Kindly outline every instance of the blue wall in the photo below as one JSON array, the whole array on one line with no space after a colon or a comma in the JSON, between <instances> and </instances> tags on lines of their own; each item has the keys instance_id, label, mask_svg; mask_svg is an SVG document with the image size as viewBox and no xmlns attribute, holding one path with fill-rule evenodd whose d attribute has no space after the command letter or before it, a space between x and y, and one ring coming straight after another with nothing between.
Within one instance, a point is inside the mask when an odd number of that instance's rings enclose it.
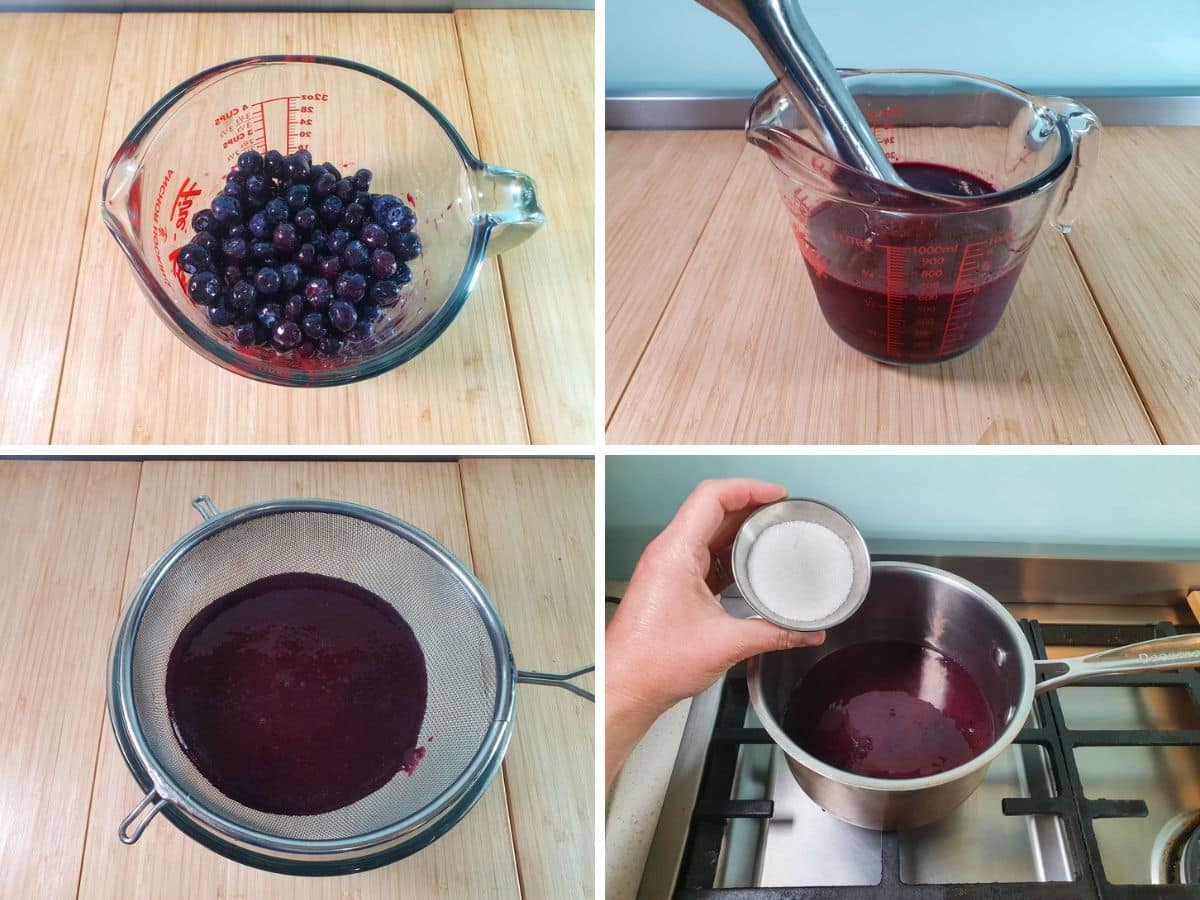
<instances>
[{"instance_id":1,"label":"blue wall","mask_svg":"<svg viewBox=\"0 0 1200 900\"><path fill-rule=\"evenodd\" d=\"M873 0L803 0L804 13L838 66L868 68L906 67L951 69L986 75L1034 91L1054 90L1066 94L1125 93L1200 93L1200 3L1195 0L1007 0L997 3L970 3L953 0L906 0L902 3ZM772 79L768 69L742 33L692 0L607 0L607 91L608 95L662 91L755 93Z\"/></svg>"},{"instance_id":2,"label":"blue wall","mask_svg":"<svg viewBox=\"0 0 1200 900\"><path fill-rule=\"evenodd\" d=\"M627 578L643 547L664 525L697 482L707 477L749 476L784 484L793 496L807 496L830 503L850 516L867 538L1085 544L1136 547L1175 547L1195 555L1200 546L1200 456L879 456L802 456L783 457L609 456L606 468L606 571L609 578Z\"/></svg>"}]
</instances>

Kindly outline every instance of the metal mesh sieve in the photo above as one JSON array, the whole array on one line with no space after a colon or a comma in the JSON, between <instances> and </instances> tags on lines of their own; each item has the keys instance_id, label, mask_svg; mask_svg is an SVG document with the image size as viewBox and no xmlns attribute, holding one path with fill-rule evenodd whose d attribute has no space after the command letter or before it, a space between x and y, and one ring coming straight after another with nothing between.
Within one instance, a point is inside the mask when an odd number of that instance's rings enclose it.
<instances>
[{"instance_id":1,"label":"metal mesh sieve","mask_svg":"<svg viewBox=\"0 0 1200 900\"><path fill-rule=\"evenodd\" d=\"M226 836L268 851L334 854L377 846L433 822L481 777L490 780L509 737L515 680L509 643L494 609L474 577L440 545L413 527L378 511L334 501L302 500L262 504L216 515L166 553L148 574L130 608L114 647L113 716L123 750L133 753L148 772L163 805L170 803ZM319 815L293 816L263 813L235 802L212 786L183 753L173 732L165 698L166 665L179 634L196 613L221 596L255 580L285 572L308 572L342 579L364 587L391 604L411 626L423 650L428 672L428 702L419 740L426 755L411 775L401 772L376 792L346 807Z\"/></svg>"}]
</instances>

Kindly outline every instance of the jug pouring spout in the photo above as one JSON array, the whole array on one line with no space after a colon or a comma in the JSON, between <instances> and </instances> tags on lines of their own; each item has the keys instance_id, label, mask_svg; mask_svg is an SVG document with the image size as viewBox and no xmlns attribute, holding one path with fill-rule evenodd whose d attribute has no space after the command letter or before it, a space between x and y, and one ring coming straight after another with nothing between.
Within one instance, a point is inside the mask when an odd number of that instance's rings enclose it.
<instances>
[{"instance_id":1,"label":"jug pouring spout","mask_svg":"<svg viewBox=\"0 0 1200 900\"><path fill-rule=\"evenodd\" d=\"M527 240L545 223L545 216L539 204L533 179L524 173L509 169L483 165L474 175L474 184L480 219L489 225L490 229L486 254L490 257L506 252Z\"/></svg>"}]
</instances>

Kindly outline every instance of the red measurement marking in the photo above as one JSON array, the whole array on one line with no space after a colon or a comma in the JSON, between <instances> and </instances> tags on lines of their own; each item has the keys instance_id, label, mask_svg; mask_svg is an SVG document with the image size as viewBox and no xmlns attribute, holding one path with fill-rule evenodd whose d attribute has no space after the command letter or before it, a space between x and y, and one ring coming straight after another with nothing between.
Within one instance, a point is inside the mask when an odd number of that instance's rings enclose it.
<instances>
[{"instance_id":1,"label":"red measurement marking","mask_svg":"<svg viewBox=\"0 0 1200 900\"><path fill-rule=\"evenodd\" d=\"M885 278L887 310L886 317L886 345L888 354L898 357L902 354L903 310L908 274L908 247L885 246L886 256L886 274Z\"/></svg>"},{"instance_id":2,"label":"red measurement marking","mask_svg":"<svg viewBox=\"0 0 1200 900\"><path fill-rule=\"evenodd\" d=\"M982 254L982 249L988 245L986 241L966 243L962 256L945 328L943 334L939 352L944 354L959 341L965 333L974 307L973 300L979 292Z\"/></svg>"},{"instance_id":3,"label":"red measurement marking","mask_svg":"<svg viewBox=\"0 0 1200 900\"><path fill-rule=\"evenodd\" d=\"M287 154L291 155L298 149L299 139L299 115L298 104L295 97L287 97L287 112L286 116L287 130Z\"/></svg>"}]
</instances>

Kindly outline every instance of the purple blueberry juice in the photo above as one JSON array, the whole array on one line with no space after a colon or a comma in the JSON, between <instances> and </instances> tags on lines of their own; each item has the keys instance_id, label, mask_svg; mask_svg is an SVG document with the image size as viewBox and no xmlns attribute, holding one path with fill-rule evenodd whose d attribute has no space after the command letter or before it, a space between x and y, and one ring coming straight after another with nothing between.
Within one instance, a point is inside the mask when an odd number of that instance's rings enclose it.
<instances>
[{"instance_id":1,"label":"purple blueberry juice","mask_svg":"<svg viewBox=\"0 0 1200 900\"><path fill-rule=\"evenodd\" d=\"M172 651L166 675L166 699L174 731L183 751L212 785L234 801L263 812L287 815L313 815L344 807L380 789L400 771L412 772L425 752L418 744L427 698L427 676L423 652L411 628L390 604L365 589L341 580L313 574L289 573L264 578L223 596L200 611L183 630Z\"/></svg>"},{"instance_id":2,"label":"purple blueberry juice","mask_svg":"<svg viewBox=\"0 0 1200 900\"><path fill-rule=\"evenodd\" d=\"M993 713L975 682L961 665L933 649L901 641L871 641L844 647L821 659L805 676L792 694L782 727L799 746L822 761L841 770L868 777L894 779L934 775L968 762L992 745L995 738Z\"/></svg>"},{"instance_id":3,"label":"purple blueberry juice","mask_svg":"<svg viewBox=\"0 0 1200 900\"><path fill-rule=\"evenodd\" d=\"M910 208L900 212L830 201L816 207L808 218L801 246L823 316L838 336L857 350L882 361L896 363L929 363L945 361L966 351L983 339L998 323L1018 278L1024 253L1013 249L1010 213L1003 207L956 213ZM896 163L896 169L910 185L924 191L956 196L977 196L994 192L996 188L982 179L956 169L928 163Z\"/></svg>"}]
</instances>

